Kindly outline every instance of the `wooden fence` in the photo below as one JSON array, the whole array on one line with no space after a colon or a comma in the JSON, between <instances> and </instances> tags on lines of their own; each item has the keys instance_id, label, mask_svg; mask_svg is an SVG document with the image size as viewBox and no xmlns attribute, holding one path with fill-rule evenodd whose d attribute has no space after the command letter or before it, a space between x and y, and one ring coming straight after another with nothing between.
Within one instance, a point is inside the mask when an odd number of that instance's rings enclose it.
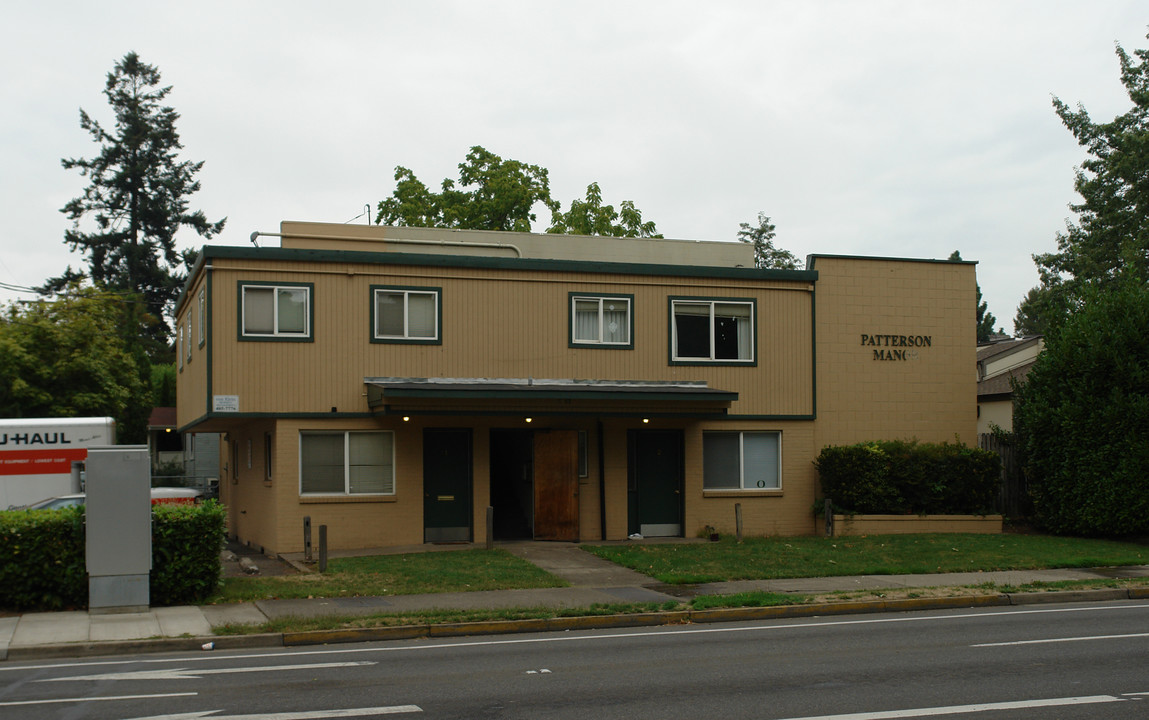
<instances>
[{"instance_id":1,"label":"wooden fence","mask_svg":"<svg viewBox=\"0 0 1149 720\"><path fill-rule=\"evenodd\" d=\"M1007 517L1017 518L1028 516L1032 508L1029 498L1025 475L1020 466L1017 449L1010 440L988 433L978 435L978 445L981 449L997 453L1000 457L1002 466L1001 487L997 511Z\"/></svg>"}]
</instances>

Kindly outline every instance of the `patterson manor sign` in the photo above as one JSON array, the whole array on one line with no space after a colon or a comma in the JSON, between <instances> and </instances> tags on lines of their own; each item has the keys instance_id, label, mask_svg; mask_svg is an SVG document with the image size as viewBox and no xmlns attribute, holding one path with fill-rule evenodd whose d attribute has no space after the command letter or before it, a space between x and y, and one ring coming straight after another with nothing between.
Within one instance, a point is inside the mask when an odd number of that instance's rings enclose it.
<instances>
[{"instance_id":1,"label":"patterson manor sign","mask_svg":"<svg viewBox=\"0 0 1149 720\"><path fill-rule=\"evenodd\" d=\"M931 348L932 341L931 336L923 335L861 334L861 346L872 348L872 359L876 361L904 361L916 359L918 355L918 348Z\"/></svg>"}]
</instances>

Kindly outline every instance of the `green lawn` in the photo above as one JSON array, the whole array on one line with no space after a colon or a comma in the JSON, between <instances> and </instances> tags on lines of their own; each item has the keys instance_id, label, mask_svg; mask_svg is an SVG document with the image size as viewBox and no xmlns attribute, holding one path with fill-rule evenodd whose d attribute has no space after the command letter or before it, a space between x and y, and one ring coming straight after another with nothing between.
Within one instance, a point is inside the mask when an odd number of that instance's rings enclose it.
<instances>
[{"instance_id":1,"label":"green lawn","mask_svg":"<svg viewBox=\"0 0 1149 720\"><path fill-rule=\"evenodd\" d=\"M378 596L508 589L563 587L566 582L502 550L465 550L331 559L326 573L303 574L275 577L247 577L225 578L221 590L210 602L217 603L248 601L261 599L354 596Z\"/></svg>"},{"instance_id":2,"label":"green lawn","mask_svg":"<svg viewBox=\"0 0 1149 720\"><path fill-rule=\"evenodd\" d=\"M1133 543L1037 535L1012 535L925 534L846 537L745 538L741 545L729 537L713 543L584 546L589 552L673 585L736 580L855 575L912 574L968 571L1132 565L1149 563L1149 547Z\"/></svg>"}]
</instances>

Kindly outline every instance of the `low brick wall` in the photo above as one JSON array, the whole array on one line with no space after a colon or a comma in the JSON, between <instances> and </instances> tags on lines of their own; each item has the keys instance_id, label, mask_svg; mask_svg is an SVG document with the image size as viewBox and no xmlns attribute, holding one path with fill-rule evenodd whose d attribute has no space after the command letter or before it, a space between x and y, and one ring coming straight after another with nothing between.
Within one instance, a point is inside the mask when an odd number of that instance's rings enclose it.
<instances>
[{"instance_id":1,"label":"low brick wall","mask_svg":"<svg viewBox=\"0 0 1149 720\"><path fill-rule=\"evenodd\" d=\"M1002 515L993 515L833 515L833 536L850 536L878 534L955 533L1001 534L1002 530Z\"/></svg>"}]
</instances>

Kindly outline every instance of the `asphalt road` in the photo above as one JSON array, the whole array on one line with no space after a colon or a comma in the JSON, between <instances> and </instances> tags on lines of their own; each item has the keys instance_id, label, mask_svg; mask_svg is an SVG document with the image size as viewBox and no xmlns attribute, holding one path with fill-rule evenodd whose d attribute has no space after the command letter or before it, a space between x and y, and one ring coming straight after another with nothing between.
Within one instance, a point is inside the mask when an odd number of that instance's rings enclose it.
<instances>
[{"instance_id":1,"label":"asphalt road","mask_svg":"<svg viewBox=\"0 0 1149 720\"><path fill-rule=\"evenodd\" d=\"M1149 718L1149 602L1124 602L802 619L769 622L380 643L223 653L219 652L0 665L0 718L138 718L239 720L403 716L414 718L555 718L589 720L616 718L823 718L837 720L955 716L987 720L991 718Z\"/></svg>"}]
</instances>

